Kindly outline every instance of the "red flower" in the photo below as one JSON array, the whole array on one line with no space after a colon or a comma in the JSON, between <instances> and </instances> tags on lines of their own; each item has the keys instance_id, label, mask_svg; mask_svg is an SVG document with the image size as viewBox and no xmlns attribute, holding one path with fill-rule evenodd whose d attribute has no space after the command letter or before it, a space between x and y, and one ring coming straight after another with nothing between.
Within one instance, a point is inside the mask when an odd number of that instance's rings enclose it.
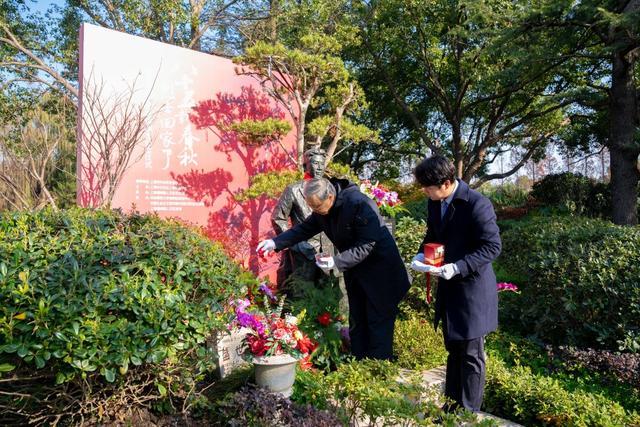
<instances>
[{"instance_id":1,"label":"red flower","mask_svg":"<svg viewBox=\"0 0 640 427\"><path fill-rule=\"evenodd\" d=\"M310 360L311 357L310 354L299 360L299 366L301 370L311 370L313 369L313 365L311 361Z\"/></svg>"},{"instance_id":2,"label":"red flower","mask_svg":"<svg viewBox=\"0 0 640 427\"><path fill-rule=\"evenodd\" d=\"M317 343L313 342L309 337L305 336L301 339L297 341L297 346L301 353L307 354L313 352L317 347Z\"/></svg>"},{"instance_id":3,"label":"red flower","mask_svg":"<svg viewBox=\"0 0 640 427\"><path fill-rule=\"evenodd\" d=\"M265 344L266 344L265 340L255 336L248 336L247 339L250 349L253 354L257 356L261 356L265 354L267 349Z\"/></svg>"},{"instance_id":4,"label":"red flower","mask_svg":"<svg viewBox=\"0 0 640 427\"><path fill-rule=\"evenodd\" d=\"M328 312L324 312L317 317L317 321L323 326L328 326L331 322L331 316Z\"/></svg>"}]
</instances>

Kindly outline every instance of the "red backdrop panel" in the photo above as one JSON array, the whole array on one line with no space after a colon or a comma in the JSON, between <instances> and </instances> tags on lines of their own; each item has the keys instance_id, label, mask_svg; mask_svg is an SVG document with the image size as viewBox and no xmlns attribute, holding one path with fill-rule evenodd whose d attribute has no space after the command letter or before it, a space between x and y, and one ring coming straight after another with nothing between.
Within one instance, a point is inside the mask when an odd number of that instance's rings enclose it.
<instances>
[{"instance_id":1,"label":"red backdrop panel","mask_svg":"<svg viewBox=\"0 0 640 427\"><path fill-rule=\"evenodd\" d=\"M87 103L87 94L99 87L105 105L133 92L132 102L141 105L148 96L147 109L158 112L132 157L136 161L127 170L113 198L112 207L143 212L156 212L163 217L176 217L201 226L211 238L222 242L229 253L258 274L273 276L277 260L262 261L256 258L253 251L259 239L273 235L269 217L275 201L265 198L244 202L237 200L238 192L247 187L251 176L257 173L295 167L289 156L294 153L295 141L291 131L282 142L288 154L277 141L258 147L245 146L225 125L237 120L273 117L290 118L269 99L254 79L236 74L231 60L170 45L83 23L80 39L80 80L78 172L78 204L85 206L92 205L92 161L81 148L86 143L88 131L86 119L91 109Z\"/></svg>"}]
</instances>

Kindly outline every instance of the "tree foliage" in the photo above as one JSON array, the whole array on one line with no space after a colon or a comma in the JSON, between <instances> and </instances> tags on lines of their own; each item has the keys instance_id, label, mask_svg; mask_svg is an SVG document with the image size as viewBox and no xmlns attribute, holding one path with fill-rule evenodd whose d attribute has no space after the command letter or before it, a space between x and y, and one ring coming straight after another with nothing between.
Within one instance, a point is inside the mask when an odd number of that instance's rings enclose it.
<instances>
[{"instance_id":1,"label":"tree foliage","mask_svg":"<svg viewBox=\"0 0 640 427\"><path fill-rule=\"evenodd\" d=\"M361 110L366 105L362 91L340 56L343 43L354 40L349 34L352 27L348 23L336 19L345 3L318 0L306 2L283 2L274 33L275 40L257 40L243 54L235 59L239 73L254 76L277 102L284 107L294 121L296 133L296 151L298 168L302 168L302 155L305 150L305 138L309 145L325 146L327 150L327 162L331 161L341 140L356 143L366 140L377 140L377 134L356 120ZM321 19L328 19L329 25Z\"/></svg>"},{"instance_id":2,"label":"tree foliage","mask_svg":"<svg viewBox=\"0 0 640 427\"><path fill-rule=\"evenodd\" d=\"M454 159L459 176L467 180L478 177L477 183L511 175L529 159L542 154L545 146L564 124L563 111L571 102L568 82L554 71L566 61L567 52L564 46L549 48L550 39L546 35L527 31L523 24L528 11L522 3L505 1L389 1L360 2L359 23L363 47L352 53L359 64L359 78L372 105L373 118L383 129L382 134L410 157L422 156L428 151L442 153ZM524 154L512 169L502 174L487 174L487 167L502 153L510 151L515 147L525 147Z\"/></svg>"}]
</instances>

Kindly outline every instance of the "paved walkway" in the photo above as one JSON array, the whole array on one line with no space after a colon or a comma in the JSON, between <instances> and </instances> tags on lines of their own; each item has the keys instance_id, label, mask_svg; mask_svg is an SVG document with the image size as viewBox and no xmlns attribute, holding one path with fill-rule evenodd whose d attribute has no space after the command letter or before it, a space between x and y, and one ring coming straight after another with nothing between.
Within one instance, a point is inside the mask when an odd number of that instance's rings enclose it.
<instances>
[{"instance_id":1,"label":"paved walkway","mask_svg":"<svg viewBox=\"0 0 640 427\"><path fill-rule=\"evenodd\" d=\"M444 386L446 375L446 366L441 366L421 373L424 385L428 387L438 388L443 394L444 390ZM477 414L479 419L492 419L501 427L524 427L512 421L503 419L488 413L481 412ZM411 374L413 371L405 370L406 374ZM401 379L402 377L402 371L401 373Z\"/></svg>"},{"instance_id":2,"label":"paved walkway","mask_svg":"<svg viewBox=\"0 0 640 427\"><path fill-rule=\"evenodd\" d=\"M442 366L430 370L421 372L422 382L427 388L438 390L441 395L444 391L444 385L446 374L446 366ZM490 419L494 421L494 423L500 427L523 427L517 423L497 417L491 414L481 412L477 414L478 420ZM415 375L415 371L405 370L401 370L398 380L400 382L406 382L408 377ZM355 427L370 427L374 425L365 417L356 421L353 425ZM374 427L394 427L387 424L376 423Z\"/></svg>"}]
</instances>

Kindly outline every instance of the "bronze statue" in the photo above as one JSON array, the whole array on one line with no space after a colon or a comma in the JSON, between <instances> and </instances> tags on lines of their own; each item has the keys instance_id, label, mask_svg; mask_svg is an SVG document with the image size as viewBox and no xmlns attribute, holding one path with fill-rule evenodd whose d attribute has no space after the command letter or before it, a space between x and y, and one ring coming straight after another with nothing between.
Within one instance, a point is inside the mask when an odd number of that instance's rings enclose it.
<instances>
[{"instance_id":1,"label":"bronze statue","mask_svg":"<svg viewBox=\"0 0 640 427\"><path fill-rule=\"evenodd\" d=\"M286 289L285 280L291 276L316 283L325 274L315 265L315 254L323 252L333 253L333 246L325 234L321 233L310 240L298 243L287 250L283 251L280 265L277 272L277 284L280 289L282 285ZM272 225L277 235L304 221L311 214L311 210L306 204L302 190L305 180L303 179L287 186L272 213ZM318 178L323 176L326 164L326 152L320 148L310 148L303 155L305 179Z\"/></svg>"}]
</instances>

